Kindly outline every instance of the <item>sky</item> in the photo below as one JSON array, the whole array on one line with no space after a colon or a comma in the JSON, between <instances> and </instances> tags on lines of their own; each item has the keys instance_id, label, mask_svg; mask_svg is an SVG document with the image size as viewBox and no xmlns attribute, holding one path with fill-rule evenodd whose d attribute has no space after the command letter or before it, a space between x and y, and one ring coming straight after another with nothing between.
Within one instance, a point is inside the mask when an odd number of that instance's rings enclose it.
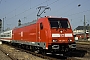
<instances>
[{"instance_id":1,"label":"sky","mask_svg":"<svg viewBox=\"0 0 90 60\"><path fill-rule=\"evenodd\" d=\"M78 26L83 26L84 24L83 25L84 20L84 16L85 14L86 25L89 24L90 26L90 0L0 0L0 19L1 19L3 20L4 18L4 29L9 28L13 28L17 26L18 26L18 20L20 19L22 24L29 22L30 22L37 19L38 8L37 10L37 8L41 6L46 6L51 8L49 10L48 8L45 12L47 13L44 13L41 15L42 17L47 16L61 17L68 18L71 24L73 30L74 29ZM40 10L43 11L43 10L44 9ZM78 6L79 5L81 6Z\"/></svg>"}]
</instances>

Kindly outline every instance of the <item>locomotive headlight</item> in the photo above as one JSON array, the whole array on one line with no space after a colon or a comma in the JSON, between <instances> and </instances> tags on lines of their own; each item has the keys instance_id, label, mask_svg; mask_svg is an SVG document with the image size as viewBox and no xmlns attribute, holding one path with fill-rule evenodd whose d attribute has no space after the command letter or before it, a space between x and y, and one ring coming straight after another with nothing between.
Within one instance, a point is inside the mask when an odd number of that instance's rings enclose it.
<instances>
[{"instance_id":1,"label":"locomotive headlight","mask_svg":"<svg viewBox=\"0 0 90 60\"><path fill-rule=\"evenodd\" d=\"M70 40L69 38L69 42L72 42L71 38Z\"/></svg>"},{"instance_id":2,"label":"locomotive headlight","mask_svg":"<svg viewBox=\"0 0 90 60\"><path fill-rule=\"evenodd\" d=\"M74 41L70 38L68 38L68 41L70 42Z\"/></svg>"},{"instance_id":3,"label":"locomotive headlight","mask_svg":"<svg viewBox=\"0 0 90 60\"><path fill-rule=\"evenodd\" d=\"M68 41L73 41L71 39Z\"/></svg>"},{"instance_id":4,"label":"locomotive headlight","mask_svg":"<svg viewBox=\"0 0 90 60\"><path fill-rule=\"evenodd\" d=\"M52 40L52 42L57 42L57 40Z\"/></svg>"}]
</instances>

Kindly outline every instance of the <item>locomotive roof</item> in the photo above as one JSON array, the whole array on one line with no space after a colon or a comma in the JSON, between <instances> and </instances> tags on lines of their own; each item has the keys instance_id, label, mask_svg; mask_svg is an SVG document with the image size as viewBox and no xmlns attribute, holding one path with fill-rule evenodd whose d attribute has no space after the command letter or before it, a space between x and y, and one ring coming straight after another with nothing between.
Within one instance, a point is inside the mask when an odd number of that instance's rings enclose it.
<instances>
[{"instance_id":1,"label":"locomotive roof","mask_svg":"<svg viewBox=\"0 0 90 60\"><path fill-rule=\"evenodd\" d=\"M68 19L66 18L61 17L49 16L44 16L47 18L55 18L64 19Z\"/></svg>"},{"instance_id":2,"label":"locomotive roof","mask_svg":"<svg viewBox=\"0 0 90 60\"><path fill-rule=\"evenodd\" d=\"M18 28L30 25L31 24L33 24L37 22L37 20L32 20L34 21L26 23L19 25L21 26L14 27L17 28Z\"/></svg>"},{"instance_id":3,"label":"locomotive roof","mask_svg":"<svg viewBox=\"0 0 90 60\"><path fill-rule=\"evenodd\" d=\"M37 20L34 20L32 22L25 23L20 25L21 25L14 28L20 28L21 27L27 26L31 24L33 24L37 22ZM48 16L45 16L44 18L60 18L60 17L48 17ZM61 17L61 19L67 19L67 18L63 18ZM42 17L43 18L43 17Z\"/></svg>"}]
</instances>

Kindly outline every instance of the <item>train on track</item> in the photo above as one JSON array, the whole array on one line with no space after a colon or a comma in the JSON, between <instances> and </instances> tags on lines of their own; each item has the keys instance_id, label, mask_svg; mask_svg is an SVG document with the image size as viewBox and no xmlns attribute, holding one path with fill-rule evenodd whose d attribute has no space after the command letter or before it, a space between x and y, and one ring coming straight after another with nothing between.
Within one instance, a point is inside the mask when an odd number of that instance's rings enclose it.
<instances>
[{"instance_id":1,"label":"train on track","mask_svg":"<svg viewBox=\"0 0 90 60\"><path fill-rule=\"evenodd\" d=\"M62 18L62 17L60 18L48 16L44 16L46 17L42 17L37 20L35 20L29 23L16 27L10 30L1 32L0 35L0 39L1 41L5 41L13 44L18 45L22 47L24 47L30 49L30 50L35 52L38 53L44 53L48 52L55 53L64 53L70 51L74 49L76 49L76 44L74 38L72 29L69 21L68 18Z\"/></svg>"}]
</instances>

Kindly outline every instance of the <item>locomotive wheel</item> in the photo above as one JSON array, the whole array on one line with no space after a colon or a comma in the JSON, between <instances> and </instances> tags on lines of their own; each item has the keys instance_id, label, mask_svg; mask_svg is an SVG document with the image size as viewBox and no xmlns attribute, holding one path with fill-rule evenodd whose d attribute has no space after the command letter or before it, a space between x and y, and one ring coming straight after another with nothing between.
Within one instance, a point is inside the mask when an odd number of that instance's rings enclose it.
<instances>
[{"instance_id":1,"label":"locomotive wheel","mask_svg":"<svg viewBox=\"0 0 90 60\"><path fill-rule=\"evenodd\" d=\"M34 52L35 51L35 47L33 46L29 46L30 51Z\"/></svg>"},{"instance_id":2,"label":"locomotive wheel","mask_svg":"<svg viewBox=\"0 0 90 60\"><path fill-rule=\"evenodd\" d=\"M21 44L21 48L23 48L24 50L25 46L24 44L23 44Z\"/></svg>"},{"instance_id":3,"label":"locomotive wheel","mask_svg":"<svg viewBox=\"0 0 90 60\"><path fill-rule=\"evenodd\" d=\"M34 52L38 54L39 52L40 54L40 48L38 47L34 47Z\"/></svg>"},{"instance_id":4,"label":"locomotive wheel","mask_svg":"<svg viewBox=\"0 0 90 60\"><path fill-rule=\"evenodd\" d=\"M13 43L10 44L13 46L15 46L15 44Z\"/></svg>"},{"instance_id":5,"label":"locomotive wheel","mask_svg":"<svg viewBox=\"0 0 90 60\"><path fill-rule=\"evenodd\" d=\"M42 50L41 53L45 56L46 55L46 51L44 50Z\"/></svg>"},{"instance_id":6,"label":"locomotive wheel","mask_svg":"<svg viewBox=\"0 0 90 60\"><path fill-rule=\"evenodd\" d=\"M25 48L28 50L29 50L29 46L27 44Z\"/></svg>"},{"instance_id":7,"label":"locomotive wheel","mask_svg":"<svg viewBox=\"0 0 90 60\"><path fill-rule=\"evenodd\" d=\"M35 50L34 52L38 54L40 51L41 50Z\"/></svg>"},{"instance_id":8,"label":"locomotive wheel","mask_svg":"<svg viewBox=\"0 0 90 60\"><path fill-rule=\"evenodd\" d=\"M19 43L18 48L21 48L21 45Z\"/></svg>"}]
</instances>

